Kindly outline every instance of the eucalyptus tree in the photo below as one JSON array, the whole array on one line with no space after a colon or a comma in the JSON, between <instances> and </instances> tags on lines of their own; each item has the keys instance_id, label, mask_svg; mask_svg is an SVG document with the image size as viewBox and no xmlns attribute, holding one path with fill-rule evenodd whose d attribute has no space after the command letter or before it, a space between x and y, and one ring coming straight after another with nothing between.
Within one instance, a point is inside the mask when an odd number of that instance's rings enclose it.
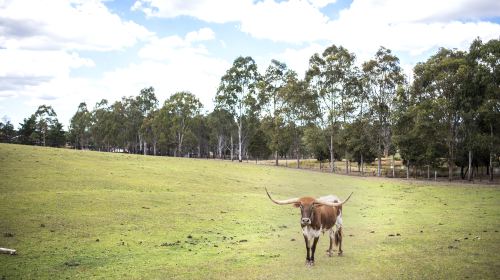
<instances>
[{"instance_id":1,"label":"eucalyptus tree","mask_svg":"<svg viewBox=\"0 0 500 280\"><path fill-rule=\"evenodd\" d=\"M370 107L368 88L368 77L355 66L353 73L352 79L347 89L351 92L352 103L354 110L351 123L347 124L346 130L345 130L347 150L351 153L353 158L358 162L358 170L363 176L365 162L371 163L376 157L376 144L374 140L376 133L373 123Z\"/></svg>"},{"instance_id":2,"label":"eucalyptus tree","mask_svg":"<svg viewBox=\"0 0 500 280\"><path fill-rule=\"evenodd\" d=\"M238 130L238 158L240 162L242 161L243 149L243 143L246 137L244 123L245 118L249 119L250 115L256 111L258 107L256 92L256 87L260 77L254 60L250 57L237 57L233 63L232 67L226 71L221 80L215 99L217 108L222 108L230 112L235 119Z\"/></svg>"},{"instance_id":3,"label":"eucalyptus tree","mask_svg":"<svg viewBox=\"0 0 500 280\"><path fill-rule=\"evenodd\" d=\"M36 121L36 128L41 138L38 142L44 146L46 146L46 139L49 128L52 125L56 122L57 118L57 116L54 110L51 106L41 105L40 105L34 114Z\"/></svg>"},{"instance_id":4,"label":"eucalyptus tree","mask_svg":"<svg viewBox=\"0 0 500 280\"><path fill-rule=\"evenodd\" d=\"M286 64L273 59L266 71L259 84L259 103L261 108L265 113L265 117L269 117L271 126L269 130L271 139L270 143L270 147L274 154L276 167L278 164L278 154L281 147L280 138L284 137L280 133L283 129L283 111L285 104L285 98L283 90L287 82L287 75L289 75L290 70L288 70Z\"/></svg>"},{"instance_id":5,"label":"eucalyptus tree","mask_svg":"<svg viewBox=\"0 0 500 280\"><path fill-rule=\"evenodd\" d=\"M208 119L206 115L202 114L197 114L192 121L192 125L190 130L193 134L194 140L194 150L198 158L208 157L209 151L210 133L208 123Z\"/></svg>"},{"instance_id":6,"label":"eucalyptus tree","mask_svg":"<svg viewBox=\"0 0 500 280\"><path fill-rule=\"evenodd\" d=\"M184 138L191 126L194 118L199 114L202 107L201 102L191 92L177 92L171 96L165 101L164 106L166 113L168 119L169 117L171 124L171 128L175 138L176 148L174 152L174 156L182 156L182 150Z\"/></svg>"},{"instance_id":7,"label":"eucalyptus tree","mask_svg":"<svg viewBox=\"0 0 500 280\"><path fill-rule=\"evenodd\" d=\"M469 63L471 64L473 77L472 77L476 95L482 96L481 103L477 109L478 117L479 121L478 126L479 133L481 134L480 141L478 141L482 147L487 147L489 151L488 166L489 181L493 181L493 162L495 157L497 160L500 153L500 64L500 40L494 39L484 43L477 38L471 45L469 49L468 56Z\"/></svg>"},{"instance_id":8,"label":"eucalyptus tree","mask_svg":"<svg viewBox=\"0 0 500 280\"><path fill-rule=\"evenodd\" d=\"M320 171L322 168L322 162L329 157L329 153L327 141L329 136L327 132L320 127L314 124L310 124L304 129L304 133L303 140L305 144L307 152L315 157L320 163Z\"/></svg>"},{"instance_id":9,"label":"eucalyptus tree","mask_svg":"<svg viewBox=\"0 0 500 280\"><path fill-rule=\"evenodd\" d=\"M141 127L140 133L142 136L144 143L144 155L148 155L147 142L151 143L153 147L153 155L157 155L157 146L160 138L163 131L163 125L161 125L161 110L155 110L150 112L143 120Z\"/></svg>"},{"instance_id":10,"label":"eucalyptus tree","mask_svg":"<svg viewBox=\"0 0 500 280\"><path fill-rule=\"evenodd\" d=\"M352 137L356 137L351 134L350 128L364 128L365 121L364 120L365 117L363 109L366 95L363 84L363 76L357 66L354 67L350 68L347 77L347 81L344 85L344 89L340 95L340 106L342 121L341 120L340 146L344 146L344 155L346 168L345 172L347 175L350 171L350 162L355 156L355 147L351 145L354 141L359 140ZM352 126L351 124L357 121L362 126ZM364 151L365 149L358 147L358 151ZM359 120L363 118L363 122ZM371 141L366 142L370 143Z\"/></svg>"},{"instance_id":11,"label":"eucalyptus tree","mask_svg":"<svg viewBox=\"0 0 500 280\"><path fill-rule=\"evenodd\" d=\"M6 123L0 122L0 142L7 143L11 143L15 140L16 132L12 123L8 120L4 120L5 122Z\"/></svg>"},{"instance_id":12,"label":"eucalyptus tree","mask_svg":"<svg viewBox=\"0 0 500 280\"><path fill-rule=\"evenodd\" d=\"M87 106L85 102L81 102L78 107L77 111L73 116L70 121L70 127L69 131L71 135L75 142L75 148L78 147L82 150L87 144L87 147L89 143L91 120L91 114L88 110Z\"/></svg>"},{"instance_id":13,"label":"eucalyptus tree","mask_svg":"<svg viewBox=\"0 0 500 280\"><path fill-rule=\"evenodd\" d=\"M413 90L398 90L398 95L395 101L393 131L392 135L394 143L398 148L400 154L407 168L407 179L409 176L410 167L427 167L427 177L430 178L430 168L436 168L442 165L442 158L445 157L446 146L442 132L446 128L438 121L444 118L443 114L439 109L439 102L435 99L430 98Z\"/></svg>"},{"instance_id":14,"label":"eucalyptus tree","mask_svg":"<svg viewBox=\"0 0 500 280\"><path fill-rule=\"evenodd\" d=\"M129 139L128 137L126 124L122 121L127 118L127 109L126 104L120 101L115 101L109 108L109 113L106 120L106 135L107 141L108 151L114 151L118 148L121 149L125 149L127 145Z\"/></svg>"},{"instance_id":15,"label":"eucalyptus tree","mask_svg":"<svg viewBox=\"0 0 500 280\"><path fill-rule=\"evenodd\" d=\"M396 93L397 87L403 83L404 79L399 63L399 59L388 49L381 47L376 53L374 59L368 61L362 64L362 68L366 80L365 85L369 95L370 106L376 131L377 154L378 160L377 175L381 177L381 159L384 154L387 155L391 149L391 116L393 109L394 100Z\"/></svg>"},{"instance_id":16,"label":"eucalyptus tree","mask_svg":"<svg viewBox=\"0 0 500 280\"><path fill-rule=\"evenodd\" d=\"M293 71L288 71L286 78L286 83L282 90L285 105L283 107L283 115L284 121L292 137L292 144L295 154L297 162L297 168L300 168L300 160L302 152L305 148L302 140L305 126L312 123L319 117L319 109L317 105L317 99L314 93L310 90L306 81L298 79L297 73Z\"/></svg>"},{"instance_id":17,"label":"eucalyptus tree","mask_svg":"<svg viewBox=\"0 0 500 280\"><path fill-rule=\"evenodd\" d=\"M444 132L443 138L446 139L447 155L448 177L451 182L453 175L453 170L456 153L456 142L459 124L460 124L460 101L461 91L465 90L465 83L467 76L465 54L463 51L445 49L441 48L438 53L430 57L426 62L417 64L414 69L414 75L415 79L413 85L415 91L424 98L436 100L436 110L443 113L443 118L439 120L443 128L441 131Z\"/></svg>"},{"instance_id":18,"label":"eucalyptus tree","mask_svg":"<svg viewBox=\"0 0 500 280\"><path fill-rule=\"evenodd\" d=\"M257 130L252 136L250 139L248 148L248 152L254 159L255 157L256 162L256 164L259 159L267 159L272 152L269 148L268 141L268 140L265 133L260 129L257 129Z\"/></svg>"},{"instance_id":19,"label":"eucalyptus tree","mask_svg":"<svg viewBox=\"0 0 500 280\"><path fill-rule=\"evenodd\" d=\"M130 153L139 153L142 149L142 140L141 127L144 118L140 103L137 96L130 96L128 97L122 97L121 103L124 107L125 113L124 119L121 121L125 128L124 132L124 136L126 140L126 144L127 148Z\"/></svg>"},{"instance_id":20,"label":"eucalyptus tree","mask_svg":"<svg viewBox=\"0 0 500 280\"><path fill-rule=\"evenodd\" d=\"M332 45L326 49L321 55L315 54L309 59L309 68L306 74L306 79L317 97L319 106L321 111L323 127L329 129L330 139L329 152L330 150L331 172L335 170L335 156L334 138L338 131L347 122L348 116L353 109L347 88L351 81L354 65L355 55L341 46Z\"/></svg>"},{"instance_id":21,"label":"eucalyptus tree","mask_svg":"<svg viewBox=\"0 0 500 280\"><path fill-rule=\"evenodd\" d=\"M138 117L140 121L144 123L144 119L145 119L157 109L158 105L158 101L155 94L155 90L152 86L141 90L139 95L135 98L138 108L141 113ZM152 141L152 137L146 136L141 132L145 131L152 132L139 126L137 133L139 139L140 147L142 145L145 155L147 152L147 143L146 138Z\"/></svg>"},{"instance_id":22,"label":"eucalyptus tree","mask_svg":"<svg viewBox=\"0 0 500 280\"><path fill-rule=\"evenodd\" d=\"M19 123L20 127L18 131L18 137L17 142L21 144L30 145L35 145L39 139L39 134L37 133L36 124L36 119L34 114L33 114L29 117L24 119L23 123Z\"/></svg>"},{"instance_id":23,"label":"eucalyptus tree","mask_svg":"<svg viewBox=\"0 0 500 280\"><path fill-rule=\"evenodd\" d=\"M211 145L214 149L215 153L219 159L223 158L225 155L227 150L231 149L232 136L234 133L236 125L234 121L233 117L227 110L221 109L215 109L208 115L207 119L210 135L209 137ZM232 149L230 154L232 155Z\"/></svg>"},{"instance_id":24,"label":"eucalyptus tree","mask_svg":"<svg viewBox=\"0 0 500 280\"><path fill-rule=\"evenodd\" d=\"M158 105L158 101L155 94L155 90L152 86L148 88L143 88L140 92L140 94L135 98L138 102L141 113L142 112L143 116L147 116L150 113L157 109Z\"/></svg>"},{"instance_id":25,"label":"eucalyptus tree","mask_svg":"<svg viewBox=\"0 0 500 280\"><path fill-rule=\"evenodd\" d=\"M375 160L376 156L375 143L373 139L374 130L373 126L370 122L366 115L362 115L362 117L357 118L351 123L346 126L345 132L348 136L346 140L346 144L347 148L351 152L353 159L357 161L358 167L358 172L364 176L364 167L365 163L369 163Z\"/></svg>"},{"instance_id":26,"label":"eucalyptus tree","mask_svg":"<svg viewBox=\"0 0 500 280\"><path fill-rule=\"evenodd\" d=\"M125 117L123 121L125 126L125 135L127 144L129 151L136 153L142 151L148 150L147 143L143 134L145 130L142 126L145 118L147 118L150 113L157 109L158 101L155 95L155 91L153 87L143 88L137 96L123 97L121 101L125 109Z\"/></svg>"},{"instance_id":27,"label":"eucalyptus tree","mask_svg":"<svg viewBox=\"0 0 500 280\"><path fill-rule=\"evenodd\" d=\"M61 123L56 119L49 127L49 129L47 135L47 144L52 147L63 147L66 143L66 132L64 131L62 123Z\"/></svg>"},{"instance_id":28,"label":"eucalyptus tree","mask_svg":"<svg viewBox=\"0 0 500 280\"><path fill-rule=\"evenodd\" d=\"M108 148L109 146L110 134L109 136L110 116L111 116L110 109L107 99L102 99L101 101L97 102L93 109L91 113L91 127L90 131L92 136L93 143L96 149L100 150L104 148Z\"/></svg>"}]
</instances>

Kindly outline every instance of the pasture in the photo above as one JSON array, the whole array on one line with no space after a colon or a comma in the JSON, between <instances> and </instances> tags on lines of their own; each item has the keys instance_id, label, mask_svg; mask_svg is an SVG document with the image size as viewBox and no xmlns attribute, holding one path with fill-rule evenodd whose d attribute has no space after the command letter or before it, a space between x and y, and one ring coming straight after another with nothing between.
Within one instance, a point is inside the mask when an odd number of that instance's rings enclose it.
<instances>
[{"instance_id":1,"label":"pasture","mask_svg":"<svg viewBox=\"0 0 500 280\"><path fill-rule=\"evenodd\" d=\"M0 255L0 279L278 279L304 279L308 278L335 279L500 279L500 192L498 186L468 185L353 177L267 166L214 160L201 160L104 153L0 144L0 246L19 250L16 256ZM270 202L265 193L264 186L278 199L309 195L315 196L335 194L342 198L354 191L350 201L344 205L344 256L327 257L328 238L326 234L320 237L316 254L316 266L305 268L305 247L299 224L300 211L292 206L279 206Z\"/></svg>"}]
</instances>

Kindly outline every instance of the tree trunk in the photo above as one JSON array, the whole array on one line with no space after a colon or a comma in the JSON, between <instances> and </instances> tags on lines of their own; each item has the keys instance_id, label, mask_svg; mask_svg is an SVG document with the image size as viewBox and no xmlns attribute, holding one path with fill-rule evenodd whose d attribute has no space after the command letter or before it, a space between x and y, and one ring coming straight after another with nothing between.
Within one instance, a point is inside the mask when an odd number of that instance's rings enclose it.
<instances>
[{"instance_id":1,"label":"tree trunk","mask_svg":"<svg viewBox=\"0 0 500 280\"><path fill-rule=\"evenodd\" d=\"M239 151L238 158L239 162L242 162L242 127L241 118L240 120L240 125L238 127L238 131Z\"/></svg>"},{"instance_id":2,"label":"tree trunk","mask_svg":"<svg viewBox=\"0 0 500 280\"><path fill-rule=\"evenodd\" d=\"M144 155L147 155L147 143L145 140L143 144L144 150Z\"/></svg>"},{"instance_id":3,"label":"tree trunk","mask_svg":"<svg viewBox=\"0 0 500 280\"><path fill-rule=\"evenodd\" d=\"M489 166L488 165L489 173L489 181L492 182L493 180L493 155L490 151Z\"/></svg>"},{"instance_id":4,"label":"tree trunk","mask_svg":"<svg viewBox=\"0 0 500 280\"><path fill-rule=\"evenodd\" d=\"M453 177L453 163L451 158L449 158L448 161L448 180L451 181L452 181Z\"/></svg>"},{"instance_id":5,"label":"tree trunk","mask_svg":"<svg viewBox=\"0 0 500 280\"><path fill-rule=\"evenodd\" d=\"M335 170L335 161L334 157L333 142L333 126L332 128L332 133L330 139L330 152L331 168L331 169L332 174Z\"/></svg>"},{"instance_id":6,"label":"tree trunk","mask_svg":"<svg viewBox=\"0 0 500 280\"><path fill-rule=\"evenodd\" d=\"M434 174L434 180L437 181L437 172L435 169Z\"/></svg>"},{"instance_id":7,"label":"tree trunk","mask_svg":"<svg viewBox=\"0 0 500 280\"><path fill-rule=\"evenodd\" d=\"M364 165L363 158L363 154L361 154L361 175L364 175Z\"/></svg>"},{"instance_id":8,"label":"tree trunk","mask_svg":"<svg viewBox=\"0 0 500 280\"><path fill-rule=\"evenodd\" d=\"M427 179L430 180L430 165L428 165L427 172Z\"/></svg>"},{"instance_id":9,"label":"tree trunk","mask_svg":"<svg viewBox=\"0 0 500 280\"><path fill-rule=\"evenodd\" d=\"M275 165L278 166L279 165L278 160L278 151L275 151Z\"/></svg>"},{"instance_id":10,"label":"tree trunk","mask_svg":"<svg viewBox=\"0 0 500 280\"><path fill-rule=\"evenodd\" d=\"M395 167L394 154L392 157L392 177L395 178Z\"/></svg>"},{"instance_id":11,"label":"tree trunk","mask_svg":"<svg viewBox=\"0 0 500 280\"><path fill-rule=\"evenodd\" d=\"M468 152L468 170L469 170L467 178L469 182L470 181L472 180L472 152L470 149Z\"/></svg>"},{"instance_id":12,"label":"tree trunk","mask_svg":"<svg viewBox=\"0 0 500 280\"><path fill-rule=\"evenodd\" d=\"M409 176L410 165L408 160L407 164L406 168L407 166L406 170L407 168L407 176L406 176L408 180L410 175Z\"/></svg>"},{"instance_id":13,"label":"tree trunk","mask_svg":"<svg viewBox=\"0 0 500 280\"><path fill-rule=\"evenodd\" d=\"M297 154L296 152L297 160L297 169L300 169L300 158L299 149L297 149Z\"/></svg>"},{"instance_id":14,"label":"tree trunk","mask_svg":"<svg viewBox=\"0 0 500 280\"><path fill-rule=\"evenodd\" d=\"M378 145L378 159L377 172L377 176L380 177L381 175L381 161L382 153L380 143Z\"/></svg>"},{"instance_id":15,"label":"tree trunk","mask_svg":"<svg viewBox=\"0 0 500 280\"><path fill-rule=\"evenodd\" d=\"M179 157L182 157L183 155L182 149L183 139L184 134L179 134L179 142L178 149Z\"/></svg>"},{"instance_id":16,"label":"tree trunk","mask_svg":"<svg viewBox=\"0 0 500 280\"><path fill-rule=\"evenodd\" d=\"M233 141L233 136L231 133L231 139L230 137L231 144L231 148L230 153L231 161L235 160L234 159L233 154L234 156L233 152L234 148Z\"/></svg>"},{"instance_id":17,"label":"tree trunk","mask_svg":"<svg viewBox=\"0 0 500 280\"><path fill-rule=\"evenodd\" d=\"M348 163L349 165L348 160L348 155L346 150L345 154L346 168L346 169L345 173L348 174L349 174L349 171L348 166L349 168Z\"/></svg>"},{"instance_id":18,"label":"tree trunk","mask_svg":"<svg viewBox=\"0 0 500 280\"><path fill-rule=\"evenodd\" d=\"M153 153L155 157L157 154L157 145L156 141L154 142L153 143Z\"/></svg>"},{"instance_id":19,"label":"tree trunk","mask_svg":"<svg viewBox=\"0 0 500 280\"><path fill-rule=\"evenodd\" d=\"M380 177L381 175L381 157L380 155L378 159L377 170L377 176Z\"/></svg>"},{"instance_id":20,"label":"tree trunk","mask_svg":"<svg viewBox=\"0 0 500 280\"><path fill-rule=\"evenodd\" d=\"M493 146L493 127L491 123L490 124L490 132L491 142L489 164L489 181L492 182L494 178L493 177L493 154L492 150Z\"/></svg>"},{"instance_id":21,"label":"tree trunk","mask_svg":"<svg viewBox=\"0 0 500 280\"><path fill-rule=\"evenodd\" d=\"M218 139L218 143L217 147L218 151L218 156L220 160L222 158L223 142L223 136L221 136L219 135Z\"/></svg>"}]
</instances>

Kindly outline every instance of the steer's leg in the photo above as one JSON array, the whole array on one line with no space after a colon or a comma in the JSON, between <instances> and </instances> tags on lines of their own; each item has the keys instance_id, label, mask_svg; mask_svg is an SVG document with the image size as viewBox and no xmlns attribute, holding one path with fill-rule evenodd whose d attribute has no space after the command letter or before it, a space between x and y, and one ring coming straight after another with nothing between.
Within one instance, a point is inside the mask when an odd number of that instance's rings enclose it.
<instances>
[{"instance_id":1,"label":"steer's leg","mask_svg":"<svg viewBox=\"0 0 500 280\"><path fill-rule=\"evenodd\" d=\"M337 245L338 243L339 249L338 255L342 255L343 251L342 250L342 227L339 227L335 233L335 245Z\"/></svg>"},{"instance_id":2,"label":"steer's leg","mask_svg":"<svg viewBox=\"0 0 500 280\"><path fill-rule=\"evenodd\" d=\"M319 237L315 237L313 242L312 249L311 261L311 265L314 265L314 256L316 248L317 243L319 239Z\"/></svg>"},{"instance_id":3,"label":"steer's leg","mask_svg":"<svg viewBox=\"0 0 500 280\"><path fill-rule=\"evenodd\" d=\"M333 228L329 230L329 241L330 239L329 245L329 249L326 251L328 256L331 257L332 255L333 246L334 234L334 230Z\"/></svg>"},{"instance_id":4,"label":"steer's leg","mask_svg":"<svg viewBox=\"0 0 500 280\"><path fill-rule=\"evenodd\" d=\"M306 259L306 265L310 265L311 261L310 256L310 243L308 238L305 234L304 236L304 240L305 240L307 256Z\"/></svg>"}]
</instances>

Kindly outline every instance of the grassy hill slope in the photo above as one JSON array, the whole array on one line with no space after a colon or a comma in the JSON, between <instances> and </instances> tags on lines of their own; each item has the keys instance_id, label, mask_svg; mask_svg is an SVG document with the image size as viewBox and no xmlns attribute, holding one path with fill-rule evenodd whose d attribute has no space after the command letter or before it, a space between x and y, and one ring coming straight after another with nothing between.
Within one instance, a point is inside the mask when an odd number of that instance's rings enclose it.
<instances>
[{"instance_id":1,"label":"grassy hill slope","mask_svg":"<svg viewBox=\"0 0 500 280\"><path fill-rule=\"evenodd\" d=\"M500 275L500 194L498 187L473 185L436 185L379 179L350 177L297 170L220 161L171 158L94 152L0 144L0 247L18 249L18 256L0 255L0 279L55 279L73 278L136 279L168 278L191 279L302 279L315 277L361 279L414 278L474 279L485 278L498 279ZM272 205L265 194L265 185L277 199L309 195L335 194L344 199L353 190L353 195L344 208L344 257L327 257L328 238L325 234L319 240L315 268L305 268L305 250L299 224L300 212L291 206Z\"/></svg>"}]
</instances>

